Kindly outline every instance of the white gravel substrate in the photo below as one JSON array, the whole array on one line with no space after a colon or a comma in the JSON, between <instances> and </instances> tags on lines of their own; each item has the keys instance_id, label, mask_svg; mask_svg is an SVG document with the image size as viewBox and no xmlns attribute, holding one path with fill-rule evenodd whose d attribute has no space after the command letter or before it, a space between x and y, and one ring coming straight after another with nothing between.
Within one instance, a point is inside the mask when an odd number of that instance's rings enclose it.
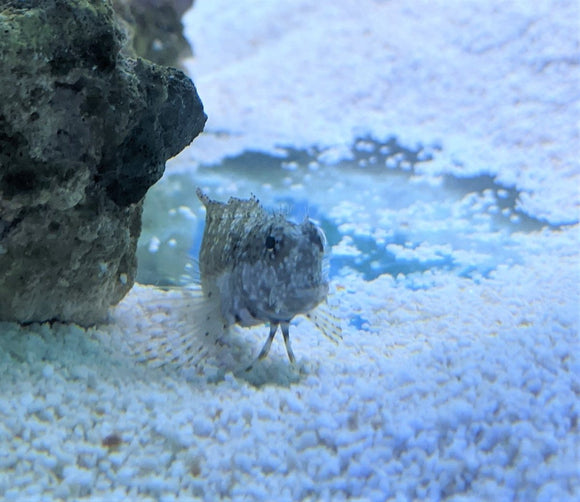
<instances>
[{"instance_id":1,"label":"white gravel substrate","mask_svg":"<svg viewBox=\"0 0 580 502\"><path fill-rule=\"evenodd\" d=\"M132 358L115 349L119 339L141 330L171 329L179 313L160 316L154 305L164 305L163 295L149 288L136 288L115 312L110 325L88 331L64 325L20 327L4 323L0 356L0 442L0 492L4 500L45 500L86 498L90 500L270 500L274 493L277 500L410 500L418 498L460 500L571 500L578 492L578 333L576 260L572 245L577 234L571 231L558 236L543 234L526 237L532 250L523 265L500 271L476 287L471 280L434 277L435 287L413 292L384 276L370 283L353 279L340 280L335 297L344 312L354 311L369 320L368 332L346 327L344 344L336 346L318 334L307 321L299 322L292 333L300 372L291 372L280 339L275 343L270 359L251 373L228 373L222 378L136 364ZM265 330L242 331L243 356L230 368L236 372L259 349ZM110 448L102 443L114 433L122 442ZM546 246L553 253L558 240L558 259L537 252Z\"/></svg>"}]
</instances>

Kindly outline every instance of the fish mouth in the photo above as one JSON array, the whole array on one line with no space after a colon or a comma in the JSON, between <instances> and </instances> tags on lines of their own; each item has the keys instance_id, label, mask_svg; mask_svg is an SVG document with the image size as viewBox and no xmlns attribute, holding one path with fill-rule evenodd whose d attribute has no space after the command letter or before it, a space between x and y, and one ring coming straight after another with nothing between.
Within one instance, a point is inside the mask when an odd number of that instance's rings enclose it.
<instances>
[{"instance_id":1,"label":"fish mouth","mask_svg":"<svg viewBox=\"0 0 580 502\"><path fill-rule=\"evenodd\" d=\"M266 318L271 322L278 322L289 321L295 316L301 314L305 314L309 312L326 299L328 291L328 284L326 283L318 286L306 288L295 292L291 295L285 297L282 305L268 306L263 313Z\"/></svg>"}]
</instances>

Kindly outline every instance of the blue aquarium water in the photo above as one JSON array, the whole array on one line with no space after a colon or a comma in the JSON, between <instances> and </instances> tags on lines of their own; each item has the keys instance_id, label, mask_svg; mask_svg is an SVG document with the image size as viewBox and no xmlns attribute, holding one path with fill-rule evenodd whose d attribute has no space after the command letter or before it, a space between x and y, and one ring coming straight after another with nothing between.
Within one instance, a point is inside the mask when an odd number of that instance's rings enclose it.
<instances>
[{"instance_id":1,"label":"blue aquarium water","mask_svg":"<svg viewBox=\"0 0 580 502\"><path fill-rule=\"evenodd\" d=\"M512 234L559 227L528 215L518 207L518 192L514 188L502 185L486 174L460 178L447 174L432 178L418 170L419 164L428 164L438 153L438 148L403 148L394 138L381 142L366 137L355 142L347 159L325 163L324 152L312 150L280 149L278 155L251 151L226 160L218 165L200 167L194 174L168 174L148 193L145 206L143 232L139 246L138 282L158 285L177 284L196 279L195 269L204 227L204 218L194 190L198 186L204 187L212 197L225 202L231 195L245 199L254 193L269 210L283 212L296 222L308 217L321 225L331 246L330 279L353 272L370 281L386 273L402 281L410 288L424 288L430 286L423 273L429 271L444 271L476 281L502 266L520 263L520 256Z\"/></svg>"}]
</instances>

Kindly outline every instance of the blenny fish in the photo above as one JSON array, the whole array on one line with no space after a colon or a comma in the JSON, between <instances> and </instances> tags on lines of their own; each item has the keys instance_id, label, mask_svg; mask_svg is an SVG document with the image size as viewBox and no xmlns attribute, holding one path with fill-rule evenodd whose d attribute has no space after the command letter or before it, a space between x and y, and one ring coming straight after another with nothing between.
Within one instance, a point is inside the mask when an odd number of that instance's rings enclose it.
<instances>
[{"instance_id":1,"label":"blenny fish","mask_svg":"<svg viewBox=\"0 0 580 502\"><path fill-rule=\"evenodd\" d=\"M206 220L199 257L200 284L187 290L190 299L182 307L190 310L192 317L190 334L184 333L176 339L166 341L150 352L157 357L160 348L169 356L175 351L202 350L189 339L195 334L199 340L212 340L233 325L247 327L269 323L269 334L256 360L264 359L268 354L273 340L280 326L289 360L293 365L296 360L290 344L290 322L296 315L306 315L322 333L335 342L342 338L339 321L326 307L329 284L327 267L328 253L326 238L321 228L307 218L300 224L289 221L282 213L271 213L265 210L254 196L247 200L231 197L227 203L212 200L198 188L196 194L206 209ZM189 359L183 354L175 357L176 362Z\"/></svg>"}]
</instances>

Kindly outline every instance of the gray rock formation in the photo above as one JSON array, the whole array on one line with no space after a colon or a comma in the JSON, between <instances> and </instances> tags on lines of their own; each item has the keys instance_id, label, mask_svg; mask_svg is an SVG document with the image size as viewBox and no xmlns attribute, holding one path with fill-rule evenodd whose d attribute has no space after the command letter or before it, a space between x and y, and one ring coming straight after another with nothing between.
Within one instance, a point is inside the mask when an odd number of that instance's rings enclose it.
<instances>
[{"instance_id":1,"label":"gray rock formation","mask_svg":"<svg viewBox=\"0 0 580 502\"><path fill-rule=\"evenodd\" d=\"M142 200L148 188L161 177L167 159L177 154L202 131L206 117L193 83L180 71L126 56L121 52L124 40L109 2L99 0L22 0L0 4L0 320L31 321L59 320L88 325L104 320L109 306L120 301L133 284L136 267L135 249L141 226Z\"/></svg>"},{"instance_id":2,"label":"gray rock formation","mask_svg":"<svg viewBox=\"0 0 580 502\"><path fill-rule=\"evenodd\" d=\"M181 18L185 11L192 6L194 0L114 0L113 4L116 11L130 26L128 34L132 41L133 48L138 55L158 64L178 67L181 59L192 55L192 51L183 33L183 26L181 22Z\"/></svg>"}]
</instances>

